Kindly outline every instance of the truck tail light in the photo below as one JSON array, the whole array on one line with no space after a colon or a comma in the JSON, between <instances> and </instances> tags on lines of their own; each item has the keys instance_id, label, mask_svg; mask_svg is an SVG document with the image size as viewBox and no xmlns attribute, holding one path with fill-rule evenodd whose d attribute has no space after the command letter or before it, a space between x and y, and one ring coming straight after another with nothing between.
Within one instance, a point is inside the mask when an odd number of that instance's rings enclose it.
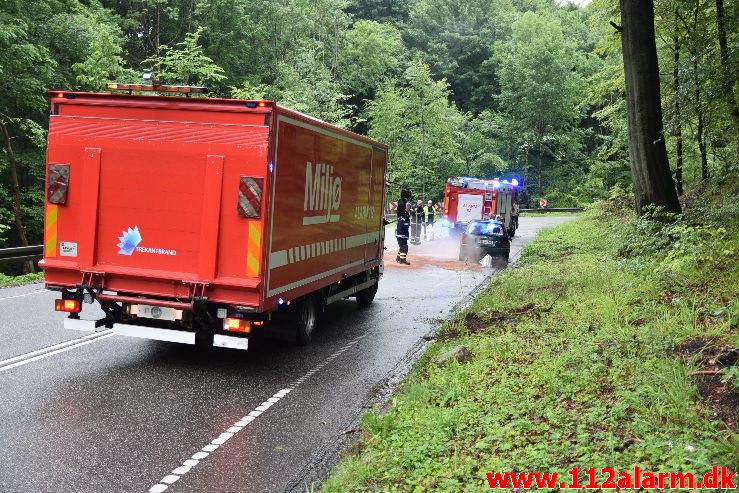
<instances>
[{"instance_id":1,"label":"truck tail light","mask_svg":"<svg viewBox=\"0 0 739 493\"><path fill-rule=\"evenodd\" d=\"M68 164L48 164L47 181L47 201L52 204L63 205L66 203L69 184L70 169Z\"/></svg>"},{"instance_id":2,"label":"truck tail light","mask_svg":"<svg viewBox=\"0 0 739 493\"><path fill-rule=\"evenodd\" d=\"M72 313L79 313L81 310L81 305L79 301L74 299L56 299L55 302L55 311L58 311Z\"/></svg>"},{"instance_id":3,"label":"truck tail light","mask_svg":"<svg viewBox=\"0 0 739 493\"><path fill-rule=\"evenodd\" d=\"M239 216L252 219L259 219L261 212L261 205L262 191L264 179L257 177L240 176L240 180L237 209Z\"/></svg>"},{"instance_id":4,"label":"truck tail light","mask_svg":"<svg viewBox=\"0 0 739 493\"><path fill-rule=\"evenodd\" d=\"M232 332L236 332L249 333L251 330L251 325L249 321L243 319L237 318L225 318L223 323L223 327L225 331Z\"/></svg>"}]
</instances>

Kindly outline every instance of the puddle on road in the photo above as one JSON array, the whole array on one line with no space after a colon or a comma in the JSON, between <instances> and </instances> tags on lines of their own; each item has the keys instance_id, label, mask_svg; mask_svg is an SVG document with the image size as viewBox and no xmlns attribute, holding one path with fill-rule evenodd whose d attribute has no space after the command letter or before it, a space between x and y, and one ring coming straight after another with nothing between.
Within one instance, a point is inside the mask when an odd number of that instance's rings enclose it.
<instances>
[{"instance_id":1,"label":"puddle on road","mask_svg":"<svg viewBox=\"0 0 739 493\"><path fill-rule=\"evenodd\" d=\"M408 259L411 265L402 265L395 262L395 253L386 253L384 258L385 264L385 269L397 269L414 270L429 266L437 267L445 270L456 271L482 272L481 264L465 262L457 260L446 260L424 255L413 256L409 251Z\"/></svg>"},{"instance_id":2,"label":"puddle on road","mask_svg":"<svg viewBox=\"0 0 739 493\"><path fill-rule=\"evenodd\" d=\"M463 271L478 272L487 271L491 269L483 269L478 262L467 262L458 260L460 241L459 236L446 236L436 238L430 241L422 241L421 245L409 245L408 259L411 265L402 265L395 262L398 248L394 237L389 237L385 240L388 248L384 255L385 269L393 269L416 270L427 266L431 266L452 271ZM493 268L505 267L508 263L501 259L494 259Z\"/></svg>"}]
</instances>

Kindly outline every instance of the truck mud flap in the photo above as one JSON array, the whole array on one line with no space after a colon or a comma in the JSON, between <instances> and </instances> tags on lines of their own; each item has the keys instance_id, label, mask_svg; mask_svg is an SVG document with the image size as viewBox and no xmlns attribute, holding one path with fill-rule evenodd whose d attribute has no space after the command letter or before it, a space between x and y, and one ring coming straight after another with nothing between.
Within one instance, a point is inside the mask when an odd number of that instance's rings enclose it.
<instances>
[{"instance_id":1,"label":"truck mud flap","mask_svg":"<svg viewBox=\"0 0 739 493\"><path fill-rule=\"evenodd\" d=\"M117 335L169 342L173 342L194 345L195 343L195 333L193 332L157 328L126 324L117 324L113 324L113 333Z\"/></svg>"}]
</instances>

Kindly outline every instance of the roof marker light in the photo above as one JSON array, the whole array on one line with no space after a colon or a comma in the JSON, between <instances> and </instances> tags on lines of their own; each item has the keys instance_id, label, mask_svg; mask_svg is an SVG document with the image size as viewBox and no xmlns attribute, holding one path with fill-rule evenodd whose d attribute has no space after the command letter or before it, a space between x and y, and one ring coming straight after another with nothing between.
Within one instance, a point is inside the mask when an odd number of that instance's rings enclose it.
<instances>
[{"instance_id":1,"label":"roof marker light","mask_svg":"<svg viewBox=\"0 0 739 493\"><path fill-rule=\"evenodd\" d=\"M166 93L179 93L188 95L192 93L199 94L206 94L208 91L206 87L200 86L184 86L157 84L141 84L119 83L106 83L106 89L110 90L133 91L165 92Z\"/></svg>"},{"instance_id":2,"label":"roof marker light","mask_svg":"<svg viewBox=\"0 0 739 493\"><path fill-rule=\"evenodd\" d=\"M278 305L283 305L285 302L286 301L282 298L279 298L277 301Z\"/></svg>"}]
</instances>

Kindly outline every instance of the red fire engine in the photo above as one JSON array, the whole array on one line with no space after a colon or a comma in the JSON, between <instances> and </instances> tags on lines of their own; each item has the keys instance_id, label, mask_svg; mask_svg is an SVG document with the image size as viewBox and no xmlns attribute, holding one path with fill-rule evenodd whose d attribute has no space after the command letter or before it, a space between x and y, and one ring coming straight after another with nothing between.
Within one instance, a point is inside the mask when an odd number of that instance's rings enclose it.
<instances>
[{"instance_id":1,"label":"red fire engine","mask_svg":"<svg viewBox=\"0 0 739 493\"><path fill-rule=\"evenodd\" d=\"M518 196L520 189L518 179L506 180L495 179L489 180L467 177L449 178L446 185L443 208L442 225L452 229L463 229L470 221L492 219L497 216L501 216L510 237L514 235L518 225Z\"/></svg>"}]
</instances>

